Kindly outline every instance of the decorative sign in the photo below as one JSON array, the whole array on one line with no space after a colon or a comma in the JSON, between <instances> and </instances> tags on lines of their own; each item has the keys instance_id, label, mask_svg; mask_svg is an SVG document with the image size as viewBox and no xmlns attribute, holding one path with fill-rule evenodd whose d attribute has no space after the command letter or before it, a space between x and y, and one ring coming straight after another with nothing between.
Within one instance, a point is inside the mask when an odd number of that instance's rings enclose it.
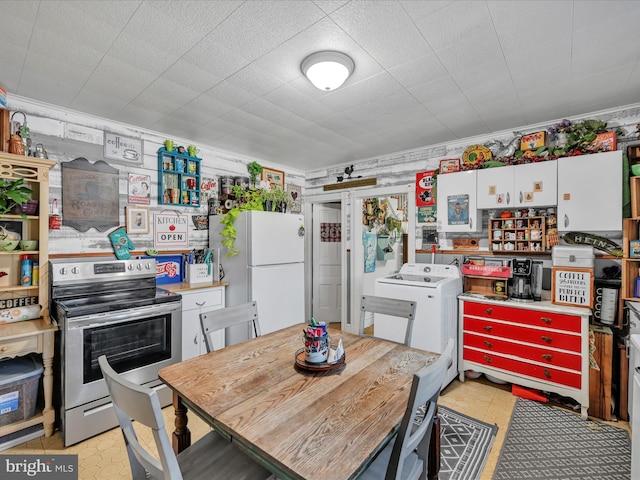
<instances>
[{"instance_id":1,"label":"decorative sign","mask_svg":"<svg viewBox=\"0 0 640 480\"><path fill-rule=\"evenodd\" d=\"M320 237L321 242L341 242L341 223L326 223L322 222L320 225L321 230Z\"/></svg>"},{"instance_id":2,"label":"decorative sign","mask_svg":"<svg viewBox=\"0 0 640 480\"><path fill-rule=\"evenodd\" d=\"M69 162L62 163L62 200L64 216L61 223L82 232L87 232L91 227L103 232L119 225L119 171L103 161L98 161L92 164L85 158L81 157Z\"/></svg>"},{"instance_id":3,"label":"decorative sign","mask_svg":"<svg viewBox=\"0 0 640 480\"><path fill-rule=\"evenodd\" d=\"M552 303L557 304L589 308L593 307L594 270L590 269L566 267L552 267Z\"/></svg>"},{"instance_id":4,"label":"decorative sign","mask_svg":"<svg viewBox=\"0 0 640 480\"><path fill-rule=\"evenodd\" d=\"M141 164L143 158L142 139L137 139L124 137L116 134L105 132L104 135L104 157L110 159L123 161L129 164Z\"/></svg>"},{"instance_id":5,"label":"decorative sign","mask_svg":"<svg viewBox=\"0 0 640 480\"><path fill-rule=\"evenodd\" d=\"M437 215L437 206L423 206L417 208L418 222L421 223L436 223Z\"/></svg>"},{"instance_id":6,"label":"decorative sign","mask_svg":"<svg viewBox=\"0 0 640 480\"><path fill-rule=\"evenodd\" d=\"M446 159L440 160L439 165L439 173L442 174L451 173L460 171L460 158L454 158L452 159Z\"/></svg>"},{"instance_id":7,"label":"decorative sign","mask_svg":"<svg viewBox=\"0 0 640 480\"><path fill-rule=\"evenodd\" d=\"M292 203L289 208L289 213L301 213L302 209L301 200L301 194L302 190L300 186L296 185L286 184L286 191L291 195Z\"/></svg>"},{"instance_id":8,"label":"decorative sign","mask_svg":"<svg viewBox=\"0 0 640 480\"><path fill-rule=\"evenodd\" d=\"M346 181L332 184L324 185L323 187L323 191L329 191L360 187L365 186L375 186L377 183L377 178L370 178L366 179L359 179L350 181Z\"/></svg>"},{"instance_id":9,"label":"decorative sign","mask_svg":"<svg viewBox=\"0 0 640 480\"><path fill-rule=\"evenodd\" d=\"M546 145L546 133L547 132L543 131L538 132L522 136L520 140L520 150L526 151L527 150L535 150Z\"/></svg>"},{"instance_id":10,"label":"decorative sign","mask_svg":"<svg viewBox=\"0 0 640 480\"><path fill-rule=\"evenodd\" d=\"M435 205L435 193L433 189L434 185L434 181L435 169L430 171L420 172L416 173L416 206L420 207L425 206L431 206Z\"/></svg>"},{"instance_id":11,"label":"decorative sign","mask_svg":"<svg viewBox=\"0 0 640 480\"><path fill-rule=\"evenodd\" d=\"M5 309L22 307L27 306L38 305L38 296L27 296L25 297L20 297L0 300L0 309Z\"/></svg>"},{"instance_id":12,"label":"decorative sign","mask_svg":"<svg viewBox=\"0 0 640 480\"><path fill-rule=\"evenodd\" d=\"M217 199L218 195L218 181L214 176L213 178L201 177L200 182L200 205L207 205L210 199Z\"/></svg>"},{"instance_id":13,"label":"decorative sign","mask_svg":"<svg viewBox=\"0 0 640 480\"><path fill-rule=\"evenodd\" d=\"M469 195L467 194L451 195L447 197L448 225L463 225L469 223Z\"/></svg>"},{"instance_id":14,"label":"decorative sign","mask_svg":"<svg viewBox=\"0 0 640 480\"><path fill-rule=\"evenodd\" d=\"M134 204L149 205L150 203L150 191L151 179L150 175L145 175L129 173L128 180L128 203Z\"/></svg>"},{"instance_id":15,"label":"decorative sign","mask_svg":"<svg viewBox=\"0 0 640 480\"><path fill-rule=\"evenodd\" d=\"M154 248L159 249L163 247L188 247L189 215L184 214L180 214L176 212L162 212L154 214Z\"/></svg>"}]
</instances>

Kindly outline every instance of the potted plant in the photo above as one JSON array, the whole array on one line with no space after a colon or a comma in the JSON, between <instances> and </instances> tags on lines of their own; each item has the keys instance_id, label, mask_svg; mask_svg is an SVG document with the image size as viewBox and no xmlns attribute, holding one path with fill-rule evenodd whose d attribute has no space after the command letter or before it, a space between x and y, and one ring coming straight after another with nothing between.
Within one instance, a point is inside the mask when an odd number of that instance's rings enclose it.
<instances>
[{"instance_id":1,"label":"potted plant","mask_svg":"<svg viewBox=\"0 0 640 480\"><path fill-rule=\"evenodd\" d=\"M243 211L253 210L264 211L262 197L263 193L262 189L253 189L245 190L235 185L231 187L237 199L238 203L223 215L221 222L224 226L220 234L222 238L221 244L228 249L226 256L228 257L236 255L240 252L235 246L235 240L237 236L237 231L235 227L235 222L238 217Z\"/></svg>"},{"instance_id":2,"label":"potted plant","mask_svg":"<svg viewBox=\"0 0 640 480\"><path fill-rule=\"evenodd\" d=\"M274 188L272 191L274 195L275 210L281 212L286 212L287 203L291 203L291 198L290 193L279 187Z\"/></svg>"},{"instance_id":3,"label":"potted plant","mask_svg":"<svg viewBox=\"0 0 640 480\"><path fill-rule=\"evenodd\" d=\"M274 211L275 195L275 191L270 189L261 189L261 197L263 202L264 210L267 211Z\"/></svg>"},{"instance_id":4,"label":"potted plant","mask_svg":"<svg viewBox=\"0 0 640 480\"><path fill-rule=\"evenodd\" d=\"M258 177L262 172L263 168L262 165L255 161L253 161L247 165L247 169L249 173L252 186L255 188Z\"/></svg>"},{"instance_id":5,"label":"potted plant","mask_svg":"<svg viewBox=\"0 0 640 480\"><path fill-rule=\"evenodd\" d=\"M17 207L21 207L33 199L32 198L33 190L24 185L24 180L20 178L12 181L5 179L0 179L0 215L7 214ZM20 210L18 213L25 219L28 217Z\"/></svg>"}]
</instances>

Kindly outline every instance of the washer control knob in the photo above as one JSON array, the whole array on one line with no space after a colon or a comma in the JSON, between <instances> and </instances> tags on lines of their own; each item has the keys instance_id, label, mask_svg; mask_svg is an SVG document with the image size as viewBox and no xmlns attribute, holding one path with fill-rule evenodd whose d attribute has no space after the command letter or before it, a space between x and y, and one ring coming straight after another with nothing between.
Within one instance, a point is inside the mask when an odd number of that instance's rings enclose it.
<instances>
[{"instance_id":1,"label":"washer control knob","mask_svg":"<svg viewBox=\"0 0 640 480\"><path fill-rule=\"evenodd\" d=\"M78 274L80 271L79 267L72 267L71 272L71 273L76 274Z\"/></svg>"}]
</instances>

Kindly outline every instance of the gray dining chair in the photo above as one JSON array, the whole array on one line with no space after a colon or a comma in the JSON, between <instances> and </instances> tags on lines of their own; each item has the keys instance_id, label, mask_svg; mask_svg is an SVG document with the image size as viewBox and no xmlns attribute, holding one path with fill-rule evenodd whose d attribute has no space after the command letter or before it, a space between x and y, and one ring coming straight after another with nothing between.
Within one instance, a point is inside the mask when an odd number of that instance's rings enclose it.
<instances>
[{"instance_id":1,"label":"gray dining chair","mask_svg":"<svg viewBox=\"0 0 640 480\"><path fill-rule=\"evenodd\" d=\"M208 352L214 351L214 333L224 330L225 334L225 345L228 346L234 343L261 335L258 314L257 302L253 301L239 305L233 306L201 313L200 318L201 325L205 340L205 344Z\"/></svg>"},{"instance_id":2,"label":"gray dining chair","mask_svg":"<svg viewBox=\"0 0 640 480\"><path fill-rule=\"evenodd\" d=\"M208 433L178 455L174 453L165 425L164 419L156 390L130 382L115 371L108 362L106 356L102 355L98 360L124 437L133 479L138 480L154 479L161 480L202 479L206 478L260 480L272 478L271 473L253 461L233 444L214 431ZM157 449L157 458L153 451L146 450L140 442L133 425L132 419L138 424L136 428L139 432L143 426L151 430Z\"/></svg>"},{"instance_id":3,"label":"gray dining chair","mask_svg":"<svg viewBox=\"0 0 640 480\"><path fill-rule=\"evenodd\" d=\"M360 308L361 312L359 332L360 336L368 336L365 332L365 321L368 313L379 314L402 318L406 319L406 328L405 332L404 345L408 346L410 345L417 302L383 297L370 295L362 295ZM375 335L375 323L374 325L373 337Z\"/></svg>"},{"instance_id":4,"label":"gray dining chair","mask_svg":"<svg viewBox=\"0 0 640 480\"><path fill-rule=\"evenodd\" d=\"M408 403L397 435L378 455L373 462L358 479L362 480L426 480L430 464L428 456L430 444L432 440L432 433L437 413L437 403L448 366L453 353L454 342L452 338L447 345L446 349L436 361L424 367L414 374ZM420 420L416 421L416 412L420 412Z\"/></svg>"}]
</instances>

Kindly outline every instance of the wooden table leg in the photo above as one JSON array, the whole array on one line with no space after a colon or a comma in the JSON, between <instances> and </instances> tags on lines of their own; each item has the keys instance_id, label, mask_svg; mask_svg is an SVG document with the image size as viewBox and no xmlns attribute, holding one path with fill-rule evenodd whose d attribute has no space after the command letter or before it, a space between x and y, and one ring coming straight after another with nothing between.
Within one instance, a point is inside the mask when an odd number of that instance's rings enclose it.
<instances>
[{"instance_id":1,"label":"wooden table leg","mask_svg":"<svg viewBox=\"0 0 640 480\"><path fill-rule=\"evenodd\" d=\"M434 417L428 456L428 465L427 478L430 480L438 480L439 471L441 466L440 461L440 451L441 447L440 436L440 419L438 413L438 408L436 405L436 412Z\"/></svg>"},{"instance_id":2,"label":"wooden table leg","mask_svg":"<svg viewBox=\"0 0 640 480\"><path fill-rule=\"evenodd\" d=\"M175 412L175 421L174 423L176 428L172 435L172 445L175 453L178 454L191 445L191 433L187 425L188 423L187 409L182 402L181 398L177 394L176 392L173 392L173 405Z\"/></svg>"}]
</instances>

